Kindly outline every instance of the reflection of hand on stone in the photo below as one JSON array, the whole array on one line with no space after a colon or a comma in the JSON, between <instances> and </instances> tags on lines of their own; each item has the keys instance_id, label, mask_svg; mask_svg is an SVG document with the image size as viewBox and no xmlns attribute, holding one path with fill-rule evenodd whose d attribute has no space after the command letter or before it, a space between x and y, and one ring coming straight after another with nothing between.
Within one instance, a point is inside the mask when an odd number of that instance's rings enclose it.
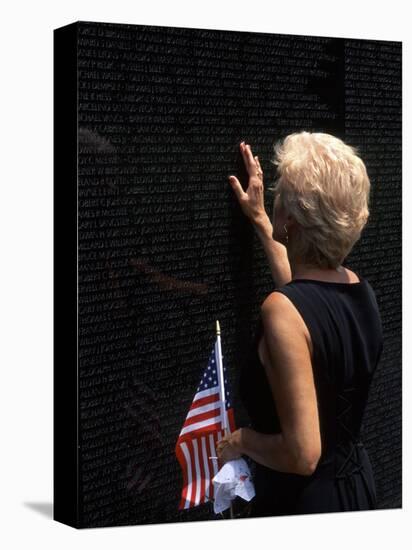
<instances>
[{"instance_id":1,"label":"reflection of hand on stone","mask_svg":"<svg viewBox=\"0 0 412 550\"><path fill-rule=\"evenodd\" d=\"M151 470L154 458L157 456L163 445L160 420L157 408L156 394L148 385L142 382L134 381L130 396L130 400L125 407L127 420L127 437L129 448L135 449L126 467L126 487L130 494L138 497L141 492L148 488L149 485L155 481L155 473ZM142 448L141 441L145 442Z\"/></svg>"},{"instance_id":2,"label":"reflection of hand on stone","mask_svg":"<svg viewBox=\"0 0 412 550\"><path fill-rule=\"evenodd\" d=\"M163 289L167 290L171 289L182 290L192 293L206 294L208 291L208 285L204 283L195 283L176 278L163 273L150 265L146 259L142 258L132 258L129 263L137 269L147 274L149 274L153 282L158 284Z\"/></svg>"}]
</instances>

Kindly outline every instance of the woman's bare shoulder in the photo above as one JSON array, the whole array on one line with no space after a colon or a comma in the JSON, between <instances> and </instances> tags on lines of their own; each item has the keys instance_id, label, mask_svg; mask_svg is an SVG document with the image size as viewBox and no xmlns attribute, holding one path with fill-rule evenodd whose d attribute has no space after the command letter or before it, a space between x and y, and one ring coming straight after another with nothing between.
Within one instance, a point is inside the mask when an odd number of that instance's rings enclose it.
<instances>
[{"instance_id":1,"label":"woman's bare shoulder","mask_svg":"<svg viewBox=\"0 0 412 550\"><path fill-rule=\"evenodd\" d=\"M290 334L292 337L301 334L305 337L312 358L313 356L313 347L310 333L306 324L301 315L291 300L284 293L274 290L265 298L260 307L262 319L265 325L265 319L271 319L270 325L276 330L284 331Z\"/></svg>"}]
</instances>

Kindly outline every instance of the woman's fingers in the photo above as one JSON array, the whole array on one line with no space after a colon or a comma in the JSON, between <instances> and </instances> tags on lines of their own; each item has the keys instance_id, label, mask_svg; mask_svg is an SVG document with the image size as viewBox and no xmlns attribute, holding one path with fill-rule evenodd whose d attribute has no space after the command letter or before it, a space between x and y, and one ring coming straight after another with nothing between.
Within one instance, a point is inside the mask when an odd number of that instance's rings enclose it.
<instances>
[{"instance_id":1,"label":"woman's fingers","mask_svg":"<svg viewBox=\"0 0 412 550\"><path fill-rule=\"evenodd\" d=\"M243 141L241 145L241 150L247 170L249 174L249 176L255 176L256 174L256 162L251 150L250 145L246 144Z\"/></svg>"},{"instance_id":2,"label":"woman's fingers","mask_svg":"<svg viewBox=\"0 0 412 550\"><path fill-rule=\"evenodd\" d=\"M263 171L259 161L258 156L253 156L252 151L250 145L246 144L242 141L241 146L242 155L249 175L252 178L258 177L259 179L263 179Z\"/></svg>"},{"instance_id":3,"label":"woman's fingers","mask_svg":"<svg viewBox=\"0 0 412 550\"><path fill-rule=\"evenodd\" d=\"M246 146L246 155L248 159L249 165L251 168L256 167L255 159L252 153L251 147L248 143Z\"/></svg>"},{"instance_id":4,"label":"woman's fingers","mask_svg":"<svg viewBox=\"0 0 412 550\"><path fill-rule=\"evenodd\" d=\"M259 161L258 156L253 157L255 158L256 165L258 170L263 174L263 170L262 169Z\"/></svg>"},{"instance_id":5,"label":"woman's fingers","mask_svg":"<svg viewBox=\"0 0 412 550\"><path fill-rule=\"evenodd\" d=\"M248 186L245 192L236 176L230 175L228 179L245 215L253 222L261 218L265 213L263 179L263 175L258 158L253 156L250 146L242 142L240 148L249 176Z\"/></svg>"}]
</instances>

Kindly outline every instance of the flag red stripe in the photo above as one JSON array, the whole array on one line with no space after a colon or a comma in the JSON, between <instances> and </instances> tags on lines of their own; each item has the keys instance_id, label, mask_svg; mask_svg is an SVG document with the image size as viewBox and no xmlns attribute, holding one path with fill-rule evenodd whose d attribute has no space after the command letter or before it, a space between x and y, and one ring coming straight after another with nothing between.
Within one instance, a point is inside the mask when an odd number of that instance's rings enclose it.
<instances>
[{"instance_id":1,"label":"flag red stripe","mask_svg":"<svg viewBox=\"0 0 412 550\"><path fill-rule=\"evenodd\" d=\"M202 434L208 434L222 429L221 423L219 421L218 423L210 424L196 430L196 429L190 432L185 433L184 435L180 436L179 441L183 441L185 440L190 441L193 437L197 437L201 435Z\"/></svg>"},{"instance_id":2,"label":"flag red stripe","mask_svg":"<svg viewBox=\"0 0 412 550\"><path fill-rule=\"evenodd\" d=\"M195 453L193 444L193 440L189 442L190 448L190 454L192 473L192 488L190 498L190 507L195 506L195 499L197 488L196 473L196 469L194 455Z\"/></svg>"},{"instance_id":3,"label":"flag red stripe","mask_svg":"<svg viewBox=\"0 0 412 550\"><path fill-rule=\"evenodd\" d=\"M181 494L181 499L179 505L180 510L184 509L184 507L187 497L187 482L188 484L186 461L181 448L179 442L178 442L175 449L175 453L177 457L181 467L183 475L183 488Z\"/></svg>"},{"instance_id":4,"label":"flag red stripe","mask_svg":"<svg viewBox=\"0 0 412 550\"><path fill-rule=\"evenodd\" d=\"M202 421L212 419L217 417L220 413L220 409L218 406L218 408L198 414L186 419L184 423L183 428L187 427Z\"/></svg>"},{"instance_id":5,"label":"flag red stripe","mask_svg":"<svg viewBox=\"0 0 412 550\"><path fill-rule=\"evenodd\" d=\"M216 393L200 398L194 400L189 410L190 411L197 408L197 407L206 405L220 400L220 396L218 391Z\"/></svg>"},{"instance_id":6,"label":"flag red stripe","mask_svg":"<svg viewBox=\"0 0 412 550\"><path fill-rule=\"evenodd\" d=\"M206 489L205 471L204 462L205 458L203 448L202 441L203 440L199 439L199 447L200 445L199 452L200 469L201 489L201 503L205 502L205 487Z\"/></svg>"},{"instance_id":7,"label":"flag red stripe","mask_svg":"<svg viewBox=\"0 0 412 550\"><path fill-rule=\"evenodd\" d=\"M230 432L232 432L236 431L236 426L234 414L234 409L232 408L227 409L228 423L230 427Z\"/></svg>"}]
</instances>

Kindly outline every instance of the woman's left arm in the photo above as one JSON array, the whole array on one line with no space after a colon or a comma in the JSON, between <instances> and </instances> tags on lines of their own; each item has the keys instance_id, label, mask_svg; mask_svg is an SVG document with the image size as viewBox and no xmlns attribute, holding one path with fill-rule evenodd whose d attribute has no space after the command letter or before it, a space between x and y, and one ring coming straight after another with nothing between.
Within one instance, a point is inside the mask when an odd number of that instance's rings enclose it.
<instances>
[{"instance_id":1,"label":"woman's left arm","mask_svg":"<svg viewBox=\"0 0 412 550\"><path fill-rule=\"evenodd\" d=\"M257 462L278 471L308 475L313 473L321 454L321 440L318 415L316 391L314 383L309 343L305 335L305 325L300 315L292 303L282 294L274 292L266 298L261 307L261 314L264 327L266 345L269 353L270 366L265 368L274 399L281 426L281 434L263 434L247 427L239 429L228 438L234 452L247 455Z\"/></svg>"},{"instance_id":2,"label":"woman's left arm","mask_svg":"<svg viewBox=\"0 0 412 550\"><path fill-rule=\"evenodd\" d=\"M287 473L298 473L302 475L311 474L311 469L304 470L301 465L297 466L293 456L286 444L282 434L267 434L256 431L248 427L241 427L228 437L221 440L230 443L231 450L225 449L222 454L228 453L227 457L225 461L237 458L244 454L248 456L258 463L275 470Z\"/></svg>"}]
</instances>

